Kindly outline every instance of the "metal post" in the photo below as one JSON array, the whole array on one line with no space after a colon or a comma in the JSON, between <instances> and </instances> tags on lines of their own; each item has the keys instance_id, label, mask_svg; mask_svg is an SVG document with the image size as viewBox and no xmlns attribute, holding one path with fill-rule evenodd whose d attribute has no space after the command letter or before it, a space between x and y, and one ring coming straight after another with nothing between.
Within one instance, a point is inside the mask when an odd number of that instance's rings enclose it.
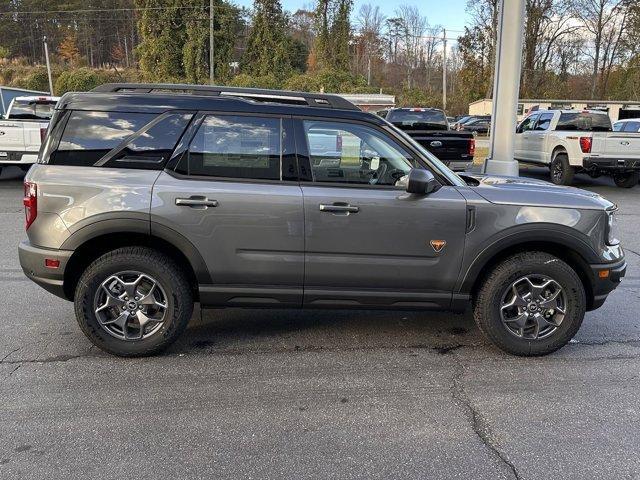
<instances>
[{"instance_id":1,"label":"metal post","mask_svg":"<svg viewBox=\"0 0 640 480\"><path fill-rule=\"evenodd\" d=\"M210 32L210 50L209 55L210 77L210 84L214 85L214 79L215 75L214 68L214 1L210 0L209 14Z\"/></svg>"},{"instance_id":2,"label":"metal post","mask_svg":"<svg viewBox=\"0 0 640 480\"><path fill-rule=\"evenodd\" d=\"M446 29L443 29L443 67L442 90L442 97L443 109L446 113L447 103L447 48Z\"/></svg>"},{"instance_id":3,"label":"metal post","mask_svg":"<svg viewBox=\"0 0 640 480\"><path fill-rule=\"evenodd\" d=\"M514 159L514 151L515 131L517 119L517 106L519 93L524 29L525 7L525 0L500 0L499 4L495 67L493 93L492 118L491 124L489 157L486 161L484 167L485 172L499 175L518 176L519 172L518 163Z\"/></svg>"},{"instance_id":4,"label":"metal post","mask_svg":"<svg viewBox=\"0 0 640 480\"><path fill-rule=\"evenodd\" d=\"M49 83L50 93L53 97L54 91L52 79L52 75L50 63L48 50L47 37L43 35L43 40L45 56L48 78Z\"/></svg>"}]
</instances>

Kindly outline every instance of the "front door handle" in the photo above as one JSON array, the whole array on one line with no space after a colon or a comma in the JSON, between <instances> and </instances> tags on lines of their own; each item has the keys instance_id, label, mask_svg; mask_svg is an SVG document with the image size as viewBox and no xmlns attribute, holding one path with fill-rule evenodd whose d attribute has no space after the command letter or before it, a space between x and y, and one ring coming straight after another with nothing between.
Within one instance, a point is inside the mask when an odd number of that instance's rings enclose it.
<instances>
[{"instance_id":1,"label":"front door handle","mask_svg":"<svg viewBox=\"0 0 640 480\"><path fill-rule=\"evenodd\" d=\"M176 198L174 203L178 206L187 206L192 208L201 209L206 209L210 207L217 207L219 203L215 200L210 200L204 196L192 196L188 198Z\"/></svg>"},{"instance_id":2,"label":"front door handle","mask_svg":"<svg viewBox=\"0 0 640 480\"><path fill-rule=\"evenodd\" d=\"M322 204L318 205L321 212L335 213L339 213L346 214L355 213L359 212L359 207L341 203L335 203L330 205Z\"/></svg>"}]
</instances>

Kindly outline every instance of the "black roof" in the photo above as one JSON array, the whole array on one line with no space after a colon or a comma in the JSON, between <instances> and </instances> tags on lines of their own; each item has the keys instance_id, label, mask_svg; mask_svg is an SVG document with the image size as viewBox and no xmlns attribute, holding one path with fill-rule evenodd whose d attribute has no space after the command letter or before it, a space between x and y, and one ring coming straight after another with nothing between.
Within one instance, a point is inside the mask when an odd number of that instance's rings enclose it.
<instances>
[{"instance_id":1,"label":"black roof","mask_svg":"<svg viewBox=\"0 0 640 480\"><path fill-rule=\"evenodd\" d=\"M352 110L360 110L357 106L340 96L330 94L263 89L220 86L185 84L159 84L127 83L108 83L94 88L93 92L117 93L186 94L213 96L231 96L269 103L291 104L319 108L330 108Z\"/></svg>"},{"instance_id":2,"label":"black roof","mask_svg":"<svg viewBox=\"0 0 640 480\"><path fill-rule=\"evenodd\" d=\"M289 115L296 116L308 116L372 121L378 124L385 124L384 120L373 114L362 111L348 102L353 108L346 109L317 105L312 107L307 105L267 102L263 100L257 101L246 96L240 97L228 95L217 95L201 91L197 89L192 93L179 94L159 90L155 93L134 91L120 90L116 92L103 92L105 85L90 92L68 93L61 98L57 105L57 109L74 110L115 111L145 113L161 113L172 110L191 110L225 112ZM254 94L256 89L240 89L244 91L249 90ZM284 92L285 94L298 92Z\"/></svg>"}]
</instances>

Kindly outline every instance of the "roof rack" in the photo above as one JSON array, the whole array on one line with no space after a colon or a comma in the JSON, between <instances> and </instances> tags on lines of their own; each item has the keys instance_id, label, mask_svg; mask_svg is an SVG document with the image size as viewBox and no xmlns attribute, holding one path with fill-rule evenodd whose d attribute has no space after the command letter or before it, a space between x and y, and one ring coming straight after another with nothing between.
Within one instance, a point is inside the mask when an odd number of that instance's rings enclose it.
<instances>
[{"instance_id":1,"label":"roof rack","mask_svg":"<svg viewBox=\"0 0 640 480\"><path fill-rule=\"evenodd\" d=\"M94 88L92 92L114 93L112 92L129 93L177 93L202 95L238 97L260 102L310 106L310 107L352 110L360 110L357 106L340 96L328 94L261 89L187 84L154 84L132 83L107 83Z\"/></svg>"}]
</instances>

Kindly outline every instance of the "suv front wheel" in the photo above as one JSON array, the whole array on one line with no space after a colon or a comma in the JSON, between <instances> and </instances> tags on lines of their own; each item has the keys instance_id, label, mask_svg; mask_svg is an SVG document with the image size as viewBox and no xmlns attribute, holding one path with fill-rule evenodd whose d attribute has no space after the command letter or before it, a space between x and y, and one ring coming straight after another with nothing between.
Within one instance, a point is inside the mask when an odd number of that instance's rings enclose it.
<instances>
[{"instance_id":1,"label":"suv front wheel","mask_svg":"<svg viewBox=\"0 0 640 480\"><path fill-rule=\"evenodd\" d=\"M161 253L145 247L125 247L106 253L93 262L82 275L75 291L75 310L78 323L91 342L104 351L119 356L143 356L158 353L173 343L187 326L193 310L193 296L185 275L172 259Z\"/></svg>"},{"instance_id":2,"label":"suv front wheel","mask_svg":"<svg viewBox=\"0 0 640 480\"><path fill-rule=\"evenodd\" d=\"M519 356L536 356L548 354L564 346L578 332L586 310L586 298L582 282L574 270L567 264L558 258L545 252L527 252L514 255L501 262L491 271L480 288L474 300L474 318L479 328L485 336L503 351Z\"/></svg>"}]
</instances>

